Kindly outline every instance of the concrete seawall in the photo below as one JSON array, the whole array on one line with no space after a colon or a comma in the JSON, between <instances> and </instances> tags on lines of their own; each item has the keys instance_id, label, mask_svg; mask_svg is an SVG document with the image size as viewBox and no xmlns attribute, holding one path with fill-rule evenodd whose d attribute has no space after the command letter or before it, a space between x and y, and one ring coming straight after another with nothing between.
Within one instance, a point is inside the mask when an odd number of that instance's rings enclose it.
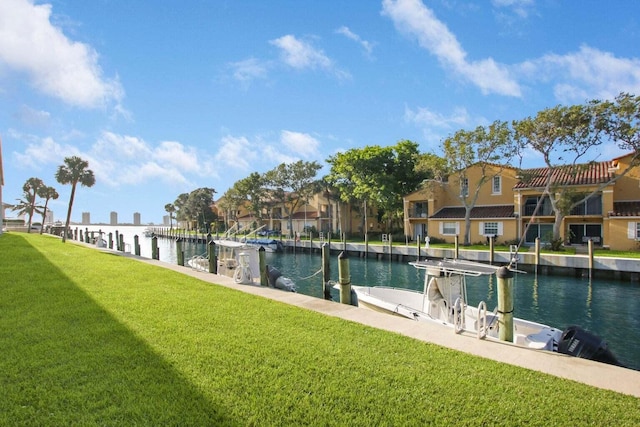
<instances>
[{"instance_id":1,"label":"concrete seawall","mask_svg":"<svg viewBox=\"0 0 640 427\"><path fill-rule=\"evenodd\" d=\"M535 253L530 252L517 253L517 268L526 271L533 271L537 269L538 273L546 275L563 275L579 277L592 277L636 282L640 282L640 259L634 258L594 257L593 262L593 271L589 269L590 260L588 255L569 255L541 253L537 266ZM428 258L456 258L454 249L428 248L421 247L419 252L417 246L405 245L391 245L338 242L332 241L329 248L333 252L344 252L351 256L365 258L382 259L404 262ZM322 245L327 242L315 241L297 241L288 240L283 242L287 251L303 251L320 252ZM458 258L462 259L490 263L490 251L459 249ZM493 264L509 264L513 255L508 252L501 252L495 251L493 259Z\"/></svg>"}]
</instances>

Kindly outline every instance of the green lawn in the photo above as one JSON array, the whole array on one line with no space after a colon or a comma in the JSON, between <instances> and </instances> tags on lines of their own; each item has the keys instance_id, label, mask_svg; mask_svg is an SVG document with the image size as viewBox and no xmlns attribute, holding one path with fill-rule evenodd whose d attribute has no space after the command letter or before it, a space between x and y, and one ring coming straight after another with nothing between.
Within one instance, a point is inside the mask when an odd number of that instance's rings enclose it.
<instances>
[{"instance_id":1,"label":"green lawn","mask_svg":"<svg viewBox=\"0 0 640 427\"><path fill-rule=\"evenodd\" d=\"M9 233L0 237L0 425L156 425L252 425L393 426L442 425L504 425L508 426L595 425L640 426L640 407L638 399L442 348L419 341L217 286L168 270L46 236Z\"/></svg>"}]
</instances>

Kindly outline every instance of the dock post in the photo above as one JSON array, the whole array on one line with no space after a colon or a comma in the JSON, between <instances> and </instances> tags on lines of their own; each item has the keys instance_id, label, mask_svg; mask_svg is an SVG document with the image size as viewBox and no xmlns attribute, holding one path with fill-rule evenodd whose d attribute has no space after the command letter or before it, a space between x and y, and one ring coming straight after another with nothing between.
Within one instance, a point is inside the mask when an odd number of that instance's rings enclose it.
<instances>
[{"instance_id":1,"label":"dock post","mask_svg":"<svg viewBox=\"0 0 640 427\"><path fill-rule=\"evenodd\" d=\"M343 251L346 252L346 233L343 232L342 235Z\"/></svg>"},{"instance_id":2,"label":"dock post","mask_svg":"<svg viewBox=\"0 0 640 427\"><path fill-rule=\"evenodd\" d=\"M494 264L494 255L495 257L494 248L494 241L495 237L493 236L489 236L489 247L490 255L489 264L492 265Z\"/></svg>"},{"instance_id":3,"label":"dock post","mask_svg":"<svg viewBox=\"0 0 640 427\"><path fill-rule=\"evenodd\" d=\"M330 248L329 244L325 243L321 247L322 259L322 281L324 300L331 300L330 283Z\"/></svg>"},{"instance_id":4,"label":"dock post","mask_svg":"<svg viewBox=\"0 0 640 427\"><path fill-rule=\"evenodd\" d=\"M181 266L184 266L184 258L183 243L183 239L179 238L177 239L176 240L176 246L177 264Z\"/></svg>"},{"instance_id":5,"label":"dock post","mask_svg":"<svg viewBox=\"0 0 640 427\"><path fill-rule=\"evenodd\" d=\"M90 237L88 228L85 228L85 243L90 243L90 238L88 237Z\"/></svg>"},{"instance_id":6,"label":"dock post","mask_svg":"<svg viewBox=\"0 0 640 427\"><path fill-rule=\"evenodd\" d=\"M156 235L154 235L151 240L152 250L152 259L154 259L158 260L159 258L158 244L157 241L158 239Z\"/></svg>"},{"instance_id":7,"label":"dock post","mask_svg":"<svg viewBox=\"0 0 640 427\"><path fill-rule=\"evenodd\" d=\"M364 259L368 258L368 251L369 253L368 246L368 233L365 232L364 238L365 244Z\"/></svg>"},{"instance_id":8,"label":"dock post","mask_svg":"<svg viewBox=\"0 0 640 427\"><path fill-rule=\"evenodd\" d=\"M134 252L136 256L140 256L140 250L139 237L138 235L134 235Z\"/></svg>"},{"instance_id":9,"label":"dock post","mask_svg":"<svg viewBox=\"0 0 640 427\"><path fill-rule=\"evenodd\" d=\"M456 233L454 240L454 259L458 259L459 257L459 239L457 234Z\"/></svg>"},{"instance_id":10,"label":"dock post","mask_svg":"<svg viewBox=\"0 0 640 427\"><path fill-rule=\"evenodd\" d=\"M84 242L84 239L83 232L80 228L79 233L79 241Z\"/></svg>"},{"instance_id":11,"label":"dock post","mask_svg":"<svg viewBox=\"0 0 640 427\"><path fill-rule=\"evenodd\" d=\"M389 252L389 260L393 260L392 247L392 239L393 241L392 235L390 232L388 236Z\"/></svg>"},{"instance_id":12,"label":"dock post","mask_svg":"<svg viewBox=\"0 0 640 427\"><path fill-rule=\"evenodd\" d=\"M76 227L74 231L73 238L73 240L78 240L78 228Z\"/></svg>"},{"instance_id":13,"label":"dock post","mask_svg":"<svg viewBox=\"0 0 640 427\"><path fill-rule=\"evenodd\" d=\"M125 249L124 238L123 234L120 234L119 237L119 249L121 252L125 252Z\"/></svg>"},{"instance_id":14,"label":"dock post","mask_svg":"<svg viewBox=\"0 0 640 427\"><path fill-rule=\"evenodd\" d=\"M500 267L497 272L498 298L498 317L499 339L503 341L513 342L513 336L514 332L513 325L513 310L514 306L513 301L513 281L514 273L506 267Z\"/></svg>"},{"instance_id":15,"label":"dock post","mask_svg":"<svg viewBox=\"0 0 640 427\"><path fill-rule=\"evenodd\" d=\"M594 265L594 250L593 239L589 238L588 243L588 253L589 261L588 259L589 276L590 280L592 278Z\"/></svg>"},{"instance_id":16,"label":"dock post","mask_svg":"<svg viewBox=\"0 0 640 427\"><path fill-rule=\"evenodd\" d=\"M108 235L108 245L109 249L113 249L113 234L111 231Z\"/></svg>"},{"instance_id":17,"label":"dock post","mask_svg":"<svg viewBox=\"0 0 640 427\"><path fill-rule=\"evenodd\" d=\"M209 273L212 273L217 274L217 261L215 249L215 243L212 239L208 244L207 247L208 251L209 269L208 268Z\"/></svg>"},{"instance_id":18,"label":"dock post","mask_svg":"<svg viewBox=\"0 0 640 427\"><path fill-rule=\"evenodd\" d=\"M339 276L340 294L340 303L351 305L351 286L349 266L349 261L347 256L345 252L342 252L338 257Z\"/></svg>"},{"instance_id":19,"label":"dock post","mask_svg":"<svg viewBox=\"0 0 640 427\"><path fill-rule=\"evenodd\" d=\"M420 261L421 249L420 247L421 245L420 237L419 236L416 240L417 256L416 261Z\"/></svg>"},{"instance_id":20,"label":"dock post","mask_svg":"<svg viewBox=\"0 0 640 427\"><path fill-rule=\"evenodd\" d=\"M265 287L269 286L268 280L266 260L266 253L265 249L262 245L258 250L259 259L260 279L260 285Z\"/></svg>"},{"instance_id":21,"label":"dock post","mask_svg":"<svg viewBox=\"0 0 640 427\"><path fill-rule=\"evenodd\" d=\"M116 250L120 251L120 245L119 247L120 239L118 230L115 230L115 240Z\"/></svg>"},{"instance_id":22,"label":"dock post","mask_svg":"<svg viewBox=\"0 0 640 427\"><path fill-rule=\"evenodd\" d=\"M534 251L535 249L534 262L535 266L534 266L536 274L538 272L540 263L540 238L536 236L535 241Z\"/></svg>"}]
</instances>

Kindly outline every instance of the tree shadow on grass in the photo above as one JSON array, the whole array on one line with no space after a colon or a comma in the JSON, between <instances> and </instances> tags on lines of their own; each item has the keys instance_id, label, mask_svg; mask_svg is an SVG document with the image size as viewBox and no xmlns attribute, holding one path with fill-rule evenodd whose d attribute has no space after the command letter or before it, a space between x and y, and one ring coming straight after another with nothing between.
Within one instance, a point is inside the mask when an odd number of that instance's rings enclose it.
<instances>
[{"instance_id":1,"label":"tree shadow on grass","mask_svg":"<svg viewBox=\"0 0 640 427\"><path fill-rule=\"evenodd\" d=\"M0 425L239 425L238 421L222 413L219 406L206 397L191 382L145 342L100 306L23 237L14 233L0 237L0 345L2 352L0 364Z\"/></svg>"}]
</instances>

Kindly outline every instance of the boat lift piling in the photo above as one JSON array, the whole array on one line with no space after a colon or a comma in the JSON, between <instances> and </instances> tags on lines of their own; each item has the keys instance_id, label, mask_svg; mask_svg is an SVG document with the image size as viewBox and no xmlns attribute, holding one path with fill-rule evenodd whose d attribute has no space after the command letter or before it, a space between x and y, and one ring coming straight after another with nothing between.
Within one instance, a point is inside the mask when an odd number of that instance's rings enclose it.
<instances>
[{"instance_id":1,"label":"boat lift piling","mask_svg":"<svg viewBox=\"0 0 640 427\"><path fill-rule=\"evenodd\" d=\"M513 294L513 283L514 273L506 267L502 266L496 271L498 290L498 313L499 339L503 341L513 342L514 329L513 322L513 313L514 309Z\"/></svg>"},{"instance_id":2,"label":"boat lift piling","mask_svg":"<svg viewBox=\"0 0 640 427\"><path fill-rule=\"evenodd\" d=\"M109 249L113 249L113 233L111 232L109 233L108 234L108 247Z\"/></svg>"},{"instance_id":3,"label":"boat lift piling","mask_svg":"<svg viewBox=\"0 0 640 427\"><path fill-rule=\"evenodd\" d=\"M345 252L341 252L338 257L338 270L340 290L340 303L344 304L351 305L351 286L349 266L349 261L347 256Z\"/></svg>"},{"instance_id":4,"label":"boat lift piling","mask_svg":"<svg viewBox=\"0 0 640 427\"><path fill-rule=\"evenodd\" d=\"M325 300L332 300L331 296L330 274L330 244L324 243L321 248L322 254L322 283L323 295Z\"/></svg>"}]
</instances>

